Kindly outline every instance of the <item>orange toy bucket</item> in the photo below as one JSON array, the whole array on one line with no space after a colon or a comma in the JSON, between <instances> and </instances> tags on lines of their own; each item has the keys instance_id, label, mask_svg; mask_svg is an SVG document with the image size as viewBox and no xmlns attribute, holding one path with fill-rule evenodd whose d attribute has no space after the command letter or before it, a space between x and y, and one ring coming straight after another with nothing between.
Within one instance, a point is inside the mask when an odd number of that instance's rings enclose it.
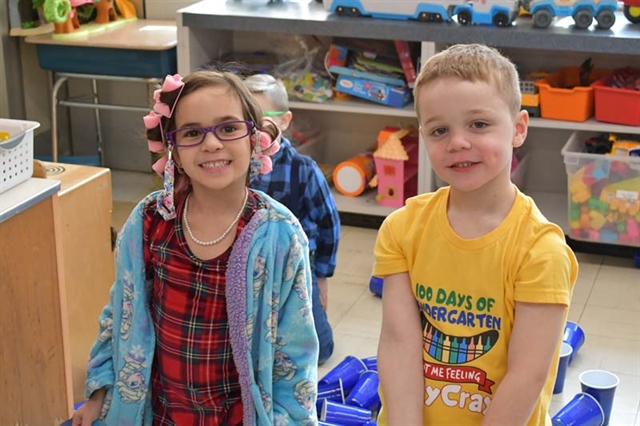
<instances>
[{"instance_id":1,"label":"orange toy bucket","mask_svg":"<svg viewBox=\"0 0 640 426\"><path fill-rule=\"evenodd\" d=\"M362 194L373 177L375 173L375 163L371 152L356 155L338 164L334 170L333 175L333 181L336 188L342 195L354 197Z\"/></svg>"},{"instance_id":2,"label":"orange toy bucket","mask_svg":"<svg viewBox=\"0 0 640 426\"><path fill-rule=\"evenodd\" d=\"M552 73L543 79L536 81L535 84L539 89L541 116L543 118L583 122L594 115L594 88L590 85L609 72L602 70L593 70L589 76L588 86L580 86L580 67L565 67L556 72Z\"/></svg>"}]
</instances>

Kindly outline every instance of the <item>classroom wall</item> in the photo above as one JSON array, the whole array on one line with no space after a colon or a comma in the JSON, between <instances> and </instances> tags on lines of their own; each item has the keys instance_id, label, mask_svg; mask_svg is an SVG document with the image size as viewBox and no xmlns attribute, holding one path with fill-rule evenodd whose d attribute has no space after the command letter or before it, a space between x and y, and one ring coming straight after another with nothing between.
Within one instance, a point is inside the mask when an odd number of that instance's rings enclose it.
<instances>
[{"instance_id":1,"label":"classroom wall","mask_svg":"<svg viewBox=\"0 0 640 426\"><path fill-rule=\"evenodd\" d=\"M108 111L100 111L102 129L105 166L119 170L150 171L151 161L147 146L141 119L144 114L136 112ZM41 128L36 132L35 150L37 155L51 155L51 74L41 69L38 64L35 46L19 40L19 51L14 57L19 60L18 67L23 83L18 97L24 100L24 118L41 122ZM88 109L58 107L59 143L59 155L89 155L96 154L97 143L94 110ZM145 106L149 105L153 89L137 83L98 82L98 90L101 103ZM177 10L198 0L145 0L132 0L136 7L139 18L173 20ZM89 80L73 80L68 83L66 88L60 92L60 98L91 94L91 84ZM8 67L0 62L0 73ZM6 19L0 16L0 21L4 23ZM6 93L1 86L0 91Z\"/></svg>"}]
</instances>

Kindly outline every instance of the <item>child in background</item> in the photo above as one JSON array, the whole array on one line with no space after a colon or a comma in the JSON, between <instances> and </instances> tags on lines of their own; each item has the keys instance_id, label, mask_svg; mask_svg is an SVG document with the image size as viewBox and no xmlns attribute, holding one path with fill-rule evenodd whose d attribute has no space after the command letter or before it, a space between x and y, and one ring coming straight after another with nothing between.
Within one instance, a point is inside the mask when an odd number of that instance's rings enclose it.
<instances>
[{"instance_id":1,"label":"child in background","mask_svg":"<svg viewBox=\"0 0 640 426\"><path fill-rule=\"evenodd\" d=\"M510 179L512 148L522 146L527 134L528 112L521 111L518 78L514 65L494 49L479 45L456 45L430 58L422 68L414 89L416 110L421 132L434 172L451 185L410 199L405 206L388 216L380 229L375 248L374 275L384 277L382 330L379 344L378 361L384 403L379 425L550 425L548 410L558 363L560 342L578 269L575 256L566 243L561 229L544 218L532 199L520 192Z\"/></svg>"},{"instance_id":2,"label":"child in background","mask_svg":"<svg viewBox=\"0 0 640 426\"><path fill-rule=\"evenodd\" d=\"M297 219L283 206L264 193L246 188L248 179L270 171L268 155L277 150L280 132L272 121L264 120L259 105L237 76L224 72L200 71L184 77L168 75L161 89L154 92L155 110L143 118L152 152L168 151L153 168L164 175L164 190L150 194L132 212L118 241L116 280L111 292L111 299L100 317L100 333L90 355L86 392L89 399L74 415L73 425L87 425L99 418L109 425L262 425L313 424L317 419L315 410L318 343L313 327L310 296L311 286L307 239Z\"/></svg>"},{"instance_id":3,"label":"child in background","mask_svg":"<svg viewBox=\"0 0 640 426\"><path fill-rule=\"evenodd\" d=\"M272 157L273 169L271 173L262 175L250 183L251 188L262 190L288 207L299 220L309 240L310 258L313 281L313 314L320 347L319 364L323 363L332 355L334 347L333 333L327 317L328 297L328 286L327 279L334 274L340 229L340 221L336 206L325 178L315 161L309 157L299 154L286 138L282 138L281 149ZM269 75L260 74L251 76L245 79L245 84L254 95L264 112L265 116L272 117L283 132L287 130L292 120L292 114L289 109L287 92L282 82Z\"/></svg>"}]
</instances>

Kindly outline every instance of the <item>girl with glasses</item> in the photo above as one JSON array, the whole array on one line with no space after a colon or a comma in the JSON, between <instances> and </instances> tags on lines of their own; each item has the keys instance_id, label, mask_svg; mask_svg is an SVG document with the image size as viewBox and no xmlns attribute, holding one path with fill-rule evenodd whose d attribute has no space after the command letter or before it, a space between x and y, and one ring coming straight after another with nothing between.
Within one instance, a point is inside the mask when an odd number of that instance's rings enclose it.
<instances>
[{"instance_id":1,"label":"girl with glasses","mask_svg":"<svg viewBox=\"0 0 640 426\"><path fill-rule=\"evenodd\" d=\"M153 168L164 176L164 189L146 196L132 212L117 242L117 277L111 292L111 299L101 315L99 336L91 351L87 377L87 402L74 414L73 425L88 425L99 418L107 424L158 425L252 425L313 424L317 419L315 410L318 349L311 308L311 277L307 239L297 220L286 208L262 192L247 188L248 181L271 170L270 155L277 151L281 133L271 120L264 119L259 106L238 77L227 72L199 71L184 77L170 75L156 92L154 110L144 118L150 150L167 153Z\"/></svg>"}]
</instances>

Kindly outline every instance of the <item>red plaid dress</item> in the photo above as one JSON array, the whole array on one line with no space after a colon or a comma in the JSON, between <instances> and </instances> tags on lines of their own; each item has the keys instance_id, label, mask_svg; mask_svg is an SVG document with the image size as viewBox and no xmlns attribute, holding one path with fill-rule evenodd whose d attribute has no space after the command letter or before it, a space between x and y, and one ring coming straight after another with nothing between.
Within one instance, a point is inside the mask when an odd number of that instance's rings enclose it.
<instances>
[{"instance_id":1,"label":"red plaid dress","mask_svg":"<svg viewBox=\"0 0 640 426\"><path fill-rule=\"evenodd\" d=\"M150 306L156 335L156 347L152 369L152 394L153 424L185 426L241 425L243 413L238 373L232 356L226 308L225 289L225 275L231 248L217 258L205 261L196 258L189 250L182 227L182 214L186 197L182 196L177 201L177 216L175 220L165 222L155 211L155 201L146 207L144 215L144 253L148 279L154 280ZM259 200L250 190L248 203L238 223L236 238L257 209Z\"/></svg>"}]
</instances>

